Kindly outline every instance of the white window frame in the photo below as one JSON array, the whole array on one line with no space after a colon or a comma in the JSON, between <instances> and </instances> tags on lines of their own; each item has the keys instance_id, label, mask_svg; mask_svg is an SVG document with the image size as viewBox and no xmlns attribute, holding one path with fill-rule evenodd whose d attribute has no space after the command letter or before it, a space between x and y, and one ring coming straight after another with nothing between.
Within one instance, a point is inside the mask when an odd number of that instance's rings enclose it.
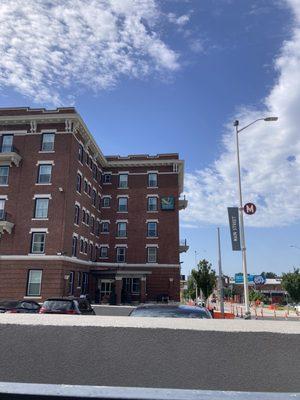
<instances>
[{"instance_id":1,"label":"white window frame","mask_svg":"<svg viewBox=\"0 0 300 400\"><path fill-rule=\"evenodd\" d=\"M148 246L147 249L147 263L157 263L157 246ZM153 258L153 253L151 256L150 252L154 250L155 250L154 255L155 256L154 259L151 259L152 256Z\"/></svg>"},{"instance_id":2,"label":"white window frame","mask_svg":"<svg viewBox=\"0 0 300 400\"><path fill-rule=\"evenodd\" d=\"M50 131L48 132L44 131L43 133L42 131L42 136L41 151L39 152L48 153L52 153L56 150L54 150L55 142L55 132ZM44 142L44 139L45 135L51 135L53 138L53 142ZM44 149L43 147L45 143L52 143L52 145L53 145L51 149Z\"/></svg>"},{"instance_id":3,"label":"white window frame","mask_svg":"<svg viewBox=\"0 0 300 400\"><path fill-rule=\"evenodd\" d=\"M41 295L41 291L42 281L43 270L39 269L30 269L28 272L27 285L26 292L26 296L29 297L38 297ZM30 292L30 285L34 284L32 283L38 283L39 287L39 289L37 292L33 293ZM39 282L32 282L32 278L31 276L33 272L39 272Z\"/></svg>"},{"instance_id":4,"label":"white window frame","mask_svg":"<svg viewBox=\"0 0 300 400\"><path fill-rule=\"evenodd\" d=\"M126 261L126 247L124 246L120 246L116 247L116 259L117 263L125 263ZM120 260L119 257L120 259L120 251L124 252L124 255L123 253L124 260Z\"/></svg>"},{"instance_id":5,"label":"white window frame","mask_svg":"<svg viewBox=\"0 0 300 400\"><path fill-rule=\"evenodd\" d=\"M31 232L32 237L31 238L31 254L45 254L46 235L48 233L45 231L40 231L36 230ZM38 243L43 243L43 251L33 251L35 241L34 240L35 235L40 235L43 234L44 236L44 241L42 242L35 242Z\"/></svg>"},{"instance_id":6,"label":"white window frame","mask_svg":"<svg viewBox=\"0 0 300 400\"><path fill-rule=\"evenodd\" d=\"M49 197L39 197L35 198L35 204L34 215L34 219L45 220L49 219L48 218L49 210ZM47 211L46 216L41 216L43 217L37 216L37 208L38 202L43 201L44 201L47 200Z\"/></svg>"}]
</instances>

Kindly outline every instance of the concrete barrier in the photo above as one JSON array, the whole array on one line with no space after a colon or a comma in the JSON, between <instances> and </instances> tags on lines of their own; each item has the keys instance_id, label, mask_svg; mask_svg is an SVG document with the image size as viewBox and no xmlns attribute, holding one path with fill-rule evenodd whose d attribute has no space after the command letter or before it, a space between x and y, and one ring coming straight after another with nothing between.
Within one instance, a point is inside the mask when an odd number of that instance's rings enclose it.
<instances>
[{"instance_id":1,"label":"concrete barrier","mask_svg":"<svg viewBox=\"0 0 300 400\"><path fill-rule=\"evenodd\" d=\"M132 310L136 308L137 307L131 306L119 306L103 305L99 305L93 304L92 306L95 311L96 315L109 316L128 316Z\"/></svg>"},{"instance_id":2,"label":"concrete barrier","mask_svg":"<svg viewBox=\"0 0 300 400\"><path fill-rule=\"evenodd\" d=\"M300 326L299 322L222 320L162 319L119 317L103 317L2 314L0 318L0 350L1 358L0 381L55 384L172 388L185 389L286 392L300 392L299 374L300 366Z\"/></svg>"}]
</instances>

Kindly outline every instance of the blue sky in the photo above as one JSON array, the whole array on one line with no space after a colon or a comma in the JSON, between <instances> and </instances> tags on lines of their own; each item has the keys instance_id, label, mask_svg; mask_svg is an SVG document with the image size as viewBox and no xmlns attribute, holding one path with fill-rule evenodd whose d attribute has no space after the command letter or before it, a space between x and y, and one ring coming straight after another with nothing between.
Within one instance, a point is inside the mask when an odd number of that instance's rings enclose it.
<instances>
[{"instance_id":1,"label":"blue sky","mask_svg":"<svg viewBox=\"0 0 300 400\"><path fill-rule=\"evenodd\" d=\"M232 123L237 117L243 126L253 119L273 114L280 118L277 124L258 123L241 136L241 156L245 202L254 201L258 207L257 214L246 218L246 232L250 273L257 273L268 270L280 273L300 264L300 145L299 141L300 69L300 4L295 0L280 1L204 0L173 0L165 1L143 0L96 0L33 1L1 1L0 10L0 92L1 106L24 106L53 108L62 105L75 105L94 135L105 154L118 154L178 152L186 163L185 193L189 201L189 208L181 213L181 238L187 238L190 247L189 252L182 256L184 274L194 266L196 258L208 258L216 267L216 227L221 225L223 264L224 273L233 274L241 270L241 254L231 251L226 208L237 204L235 156Z\"/></svg>"}]
</instances>

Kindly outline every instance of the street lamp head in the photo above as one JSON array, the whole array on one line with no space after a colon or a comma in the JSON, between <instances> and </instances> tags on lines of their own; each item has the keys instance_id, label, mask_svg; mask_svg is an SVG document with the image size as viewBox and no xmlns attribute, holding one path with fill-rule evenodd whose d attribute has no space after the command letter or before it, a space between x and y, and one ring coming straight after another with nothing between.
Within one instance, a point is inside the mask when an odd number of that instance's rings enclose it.
<instances>
[{"instance_id":1,"label":"street lamp head","mask_svg":"<svg viewBox=\"0 0 300 400\"><path fill-rule=\"evenodd\" d=\"M278 119L278 117L268 117L264 118L264 121L268 122L273 121L277 121Z\"/></svg>"},{"instance_id":2,"label":"street lamp head","mask_svg":"<svg viewBox=\"0 0 300 400\"><path fill-rule=\"evenodd\" d=\"M239 125L239 121L237 120L235 120L233 126L235 126L235 127Z\"/></svg>"}]
</instances>

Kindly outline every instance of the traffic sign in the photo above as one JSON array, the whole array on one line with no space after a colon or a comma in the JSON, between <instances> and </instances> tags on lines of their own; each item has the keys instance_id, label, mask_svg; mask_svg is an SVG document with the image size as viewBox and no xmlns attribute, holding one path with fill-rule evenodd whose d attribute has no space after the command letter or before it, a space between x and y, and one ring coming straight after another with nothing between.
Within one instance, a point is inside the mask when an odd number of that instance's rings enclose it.
<instances>
[{"instance_id":1,"label":"traffic sign","mask_svg":"<svg viewBox=\"0 0 300 400\"><path fill-rule=\"evenodd\" d=\"M251 215L255 213L256 212L256 208L255 204L251 203L246 203L248 204L245 204L243 209L246 214Z\"/></svg>"},{"instance_id":2,"label":"traffic sign","mask_svg":"<svg viewBox=\"0 0 300 400\"><path fill-rule=\"evenodd\" d=\"M260 275L255 275L253 280L256 285L265 284L266 280L264 276Z\"/></svg>"}]
</instances>

